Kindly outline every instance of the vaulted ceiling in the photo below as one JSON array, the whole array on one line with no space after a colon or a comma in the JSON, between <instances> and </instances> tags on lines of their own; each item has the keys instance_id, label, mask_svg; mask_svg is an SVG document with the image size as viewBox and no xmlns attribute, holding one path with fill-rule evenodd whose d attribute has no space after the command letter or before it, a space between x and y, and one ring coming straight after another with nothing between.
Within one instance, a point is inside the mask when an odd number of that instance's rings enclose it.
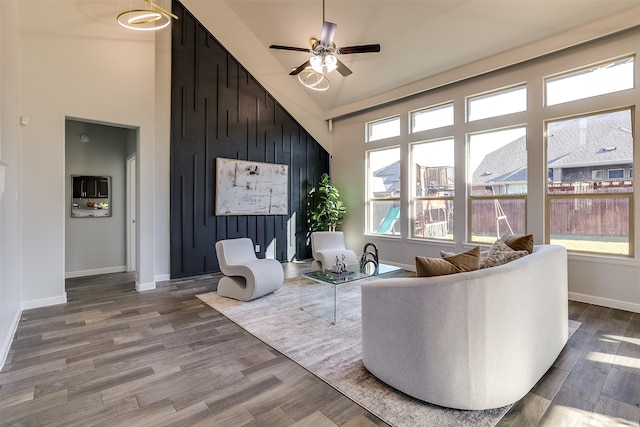
<instances>
[{"instance_id":1,"label":"vaulted ceiling","mask_svg":"<svg viewBox=\"0 0 640 427\"><path fill-rule=\"evenodd\" d=\"M268 49L271 44L308 47L310 37L320 38L323 18L323 0L185 0L183 4L194 8L196 17L206 24L208 13L232 14L237 23L231 29L217 24L210 29L240 60L269 89L274 88L288 96L300 90L306 91L306 102L311 102L328 118L351 112L383 100L401 96L397 89L405 87L408 93L415 90L412 85L433 77L445 75L452 70L509 52L511 57L504 60L516 62L528 56L534 56L607 34L640 23L640 2L636 0L324 0L324 19L338 24L334 41L338 47L375 43L381 44L381 52L338 56L354 73L345 78L336 72L330 73L331 88L326 92L314 92L303 88L296 78L287 74L291 69L305 62L310 57L308 53ZM239 42L251 47L250 53L236 47ZM214 4L207 12L206 1ZM227 32L232 33L233 43L227 37ZM527 46L530 51L517 52Z\"/></svg>"},{"instance_id":2,"label":"vaulted ceiling","mask_svg":"<svg viewBox=\"0 0 640 427\"><path fill-rule=\"evenodd\" d=\"M330 146L331 136L324 122L435 87L640 25L640 0L324 0L325 19L337 24L334 42L340 47L376 43L381 44L381 52L338 56L354 73L345 78L336 72L329 73L331 88L326 92L313 92L304 87L288 72L310 58L309 53L268 49L271 44L307 47L311 37L320 38L323 16L323 0L180 0L186 7L273 96L323 145ZM25 11L30 4L58 4L78 9L75 14L67 13L48 21L26 20L35 24L27 31L56 33L85 37L139 38L143 36L123 29L114 33L116 13L134 0L22 0ZM170 7L170 0L155 0L165 7ZM157 36L166 43L169 31ZM96 27L102 34L95 35Z\"/></svg>"}]
</instances>

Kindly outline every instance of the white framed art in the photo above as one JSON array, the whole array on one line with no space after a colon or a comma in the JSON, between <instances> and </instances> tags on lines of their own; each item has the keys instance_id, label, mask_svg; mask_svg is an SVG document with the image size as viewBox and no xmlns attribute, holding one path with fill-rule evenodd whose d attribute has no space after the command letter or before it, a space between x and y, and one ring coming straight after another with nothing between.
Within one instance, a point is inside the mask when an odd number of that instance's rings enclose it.
<instances>
[{"instance_id":1,"label":"white framed art","mask_svg":"<svg viewBox=\"0 0 640 427\"><path fill-rule=\"evenodd\" d=\"M218 157L216 161L216 182L215 215L229 215L288 215L288 165L256 162Z\"/></svg>"}]
</instances>

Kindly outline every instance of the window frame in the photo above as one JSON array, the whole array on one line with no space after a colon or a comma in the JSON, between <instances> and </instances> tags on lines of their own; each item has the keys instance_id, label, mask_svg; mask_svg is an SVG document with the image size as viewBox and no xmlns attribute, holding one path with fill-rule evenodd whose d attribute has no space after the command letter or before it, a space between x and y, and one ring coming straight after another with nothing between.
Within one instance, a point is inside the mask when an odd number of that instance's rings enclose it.
<instances>
[{"instance_id":1,"label":"window frame","mask_svg":"<svg viewBox=\"0 0 640 427\"><path fill-rule=\"evenodd\" d=\"M503 234L506 230L500 231L500 217L496 215L496 236L488 236L484 238L474 238L473 219L473 204L477 201L483 201L494 200L494 209L500 209L504 213L503 207L500 202L522 201L524 215L520 220L524 226L524 230L515 232L507 220L507 229L516 235L522 235L527 233L526 227L528 223L527 216L527 211L529 178L527 173L527 178L526 185L527 189L526 193L521 193L515 194L507 192L503 194L473 194L473 175L474 171L470 169L470 157L471 153L472 137L476 135L488 134L505 131L520 129L524 129L525 144L528 137L528 123L520 123L501 128L490 128L479 131L467 133L466 137L467 151L466 165L467 169L467 188L466 205L467 223L466 238L468 243L477 244L491 244Z\"/></svg>"},{"instance_id":2,"label":"window frame","mask_svg":"<svg viewBox=\"0 0 640 427\"><path fill-rule=\"evenodd\" d=\"M614 168L612 169L607 169L607 180L624 180L625 178L625 169L623 168ZM613 177L611 176L612 172L621 172L622 176L620 177Z\"/></svg>"},{"instance_id":3,"label":"window frame","mask_svg":"<svg viewBox=\"0 0 640 427\"><path fill-rule=\"evenodd\" d=\"M455 105L454 101L449 101L441 103L421 108L409 111L409 134L412 134L430 131L443 128L443 127L452 126L455 124ZM452 111L451 123L427 128L425 129L415 130L415 117L420 113L425 113L431 111L435 111L444 109L450 107Z\"/></svg>"},{"instance_id":4,"label":"window frame","mask_svg":"<svg viewBox=\"0 0 640 427\"><path fill-rule=\"evenodd\" d=\"M450 141L454 150L454 160L455 158L455 138L452 136L440 138L413 142L409 144L408 150L409 152L410 184L409 221L409 237L413 239L425 240L454 241L453 227L456 225L452 224L450 237L424 236L424 231L422 236L416 234L416 224L418 220L415 215L416 205L418 201L442 201L451 206L451 221L453 221L453 214L455 194L455 160L452 167L454 180L452 194L439 196L420 196L416 194L416 185L414 185L418 180L415 174L414 147L424 144L435 143L439 142ZM449 236L448 232L445 236Z\"/></svg>"},{"instance_id":5,"label":"window frame","mask_svg":"<svg viewBox=\"0 0 640 427\"><path fill-rule=\"evenodd\" d=\"M544 190L545 200L545 242L552 244L551 220L552 203L556 200L571 200L585 202L602 199L626 199L628 208L628 253L624 253L584 250L573 248L567 248L570 253L631 258L635 258L635 243L634 239L635 233L634 209L635 197L635 189L632 184L630 191L616 191L597 193L571 193L567 194L549 193L549 183L547 183ZM549 124L576 119L591 117L623 111L629 111L633 130L633 122L637 112L635 106L627 106L557 118L544 120L543 124L545 129L545 150L544 157L545 167L549 167L548 158L549 134L548 130ZM592 170L592 181L606 181L605 176L609 177L604 168ZM636 137L635 132L631 135L634 152ZM595 172L602 172L602 179L596 177ZM633 182L633 177L620 179ZM615 168L622 171L624 175L624 168ZM632 163L636 155L632 154ZM628 169L633 169L634 164Z\"/></svg>"},{"instance_id":6,"label":"window frame","mask_svg":"<svg viewBox=\"0 0 640 427\"><path fill-rule=\"evenodd\" d=\"M370 157L371 153L393 150L398 150L398 160L402 168L402 154L400 145L393 145L384 147L367 150L365 152L365 162L366 166L365 175L366 190L365 211L365 235L376 236L382 236L394 238L401 238L402 234L401 229L399 234L389 233L378 233L373 230L373 212L372 205L377 203L390 202L397 203L399 210L399 217L394 224L401 224L403 212L401 201L401 197L403 190L403 183L401 175L399 178L399 183L398 196L379 197L375 197L371 188L372 184L371 179L372 174Z\"/></svg>"},{"instance_id":7,"label":"window frame","mask_svg":"<svg viewBox=\"0 0 640 427\"><path fill-rule=\"evenodd\" d=\"M635 81L636 55L632 54L612 58L564 71L552 74L544 77L542 86L544 101L544 107L547 108L579 101L583 101L600 96L608 95L627 90L632 90L637 86L637 82ZM593 94L578 98L574 98L551 104L549 102L549 83L564 78L569 79L573 76L578 76L590 70L595 70L609 67L614 64L625 62L633 61L633 69L631 77L633 81L631 87L605 92Z\"/></svg>"},{"instance_id":8,"label":"window frame","mask_svg":"<svg viewBox=\"0 0 640 427\"><path fill-rule=\"evenodd\" d=\"M366 134L365 143L385 140L396 137L400 136L402 134L401 125L401 119L399 114L375 120L369 121L365 123L365 136ZM373 127L377 124L382 124L395 122L396 120L398 123L398 133L394 135L373 139L371 137Z\"/></svg>"},{"instance_id":9,"label":"window frame","mask_svg":"<svg viewBox=\"0 0 640 427\"><path fill-rule=\"evenodd\" d=\"M528 108L528 87L526 82L520 82L515 84L491 90L486 92L470 95L465 97L465 117L467 122L477 122L483 120L492 119L497 117L501 117L526 112ZM515 92L523 89L525 96L524 109L505 112L493 115L484 116L476 118L471 118L471 103L475 100L482 100L497 96L504 95Z\"/></svg>"}]
</instances>

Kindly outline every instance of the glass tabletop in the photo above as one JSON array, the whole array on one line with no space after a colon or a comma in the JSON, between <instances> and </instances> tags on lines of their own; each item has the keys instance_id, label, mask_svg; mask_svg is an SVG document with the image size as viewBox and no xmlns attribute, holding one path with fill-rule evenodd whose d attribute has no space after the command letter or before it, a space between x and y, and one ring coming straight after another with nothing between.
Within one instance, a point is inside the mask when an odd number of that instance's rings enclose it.
<instances>
[{"instance_id":1,"label":"glass tabletop","mask_svg":"<svg viewBox=\"0 0 640 427\"><path fill-rule=\"evenodd\" d=\"M379 264L377 268L371 263L367 263L362 270L359 264L348 265L348 271L341 273L335 273L328 269L313 271L304 273L304 276L327 283L336 285L361 279L368 277L375 276L395 271L401 270L401 267L383 264Z\"/></svg>"},{"instance_id":2,"label":"glass tabletop","mask_svg":"<svg viewBox=\"0 0 640 427\"><path fill-rule=\"evenodd\" d=\"M373 263L367 263L362 270L359 264L349 265L348 270L344 273L334 273L329 269L308 272L303 275L313 280L309 285L301 287L300 294L300 309L308 312L318 317L328 320L332 324L336 323L337 316L339 309L339 305L351 304L354 302L349 300L344 300L338 296L339 289L344 289L344 287L338 285L349 283L362 279L401 270L403 268L389 265L381 264L376 268Z\"/></svg>"}]
</instances>

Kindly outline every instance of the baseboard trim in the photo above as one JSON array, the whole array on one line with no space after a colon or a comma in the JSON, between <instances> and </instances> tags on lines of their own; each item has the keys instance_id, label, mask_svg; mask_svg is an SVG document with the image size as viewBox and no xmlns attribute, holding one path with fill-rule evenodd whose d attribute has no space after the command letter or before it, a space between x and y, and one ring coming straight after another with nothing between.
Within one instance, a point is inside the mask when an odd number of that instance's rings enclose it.
<instances>
[{"instance_id":1,"label":"baseboard trim","mask_svg":"<svg viewBox=\"0 0 640 427\"><path fill-rule=\"evenodd\" d=\"M19 309L13 319L11 325L9 329L10 333L5 336L2 343L2 347L0 349L0 371L3 369L12 343L17 330L22 313L22 309Z\"/></svg>"},{"instance_id":2,"label":"baseboard trim","mask_svg":"<svg viewBox=\"0 0 640 427\"><path fill-rule=\"evenodd\" d=\"M156 284L155 282L145 283L139 283L136 281L135 287L138 292L157 289L156 288Z\"/></svg>"},{"instance_id":3,"label":"baseboard trim","mask_svg":"<svg viewBox=\"0 0 640 427\"><path fill-rule=\"evenodd\" d=\"M156 283L170 280L171 278L170 274L162 274L160 275L154 276L154 280Z\"/></svg>"},{"instance_id":4,"label":"baseboard trim","mask_svg":"<svg viewBox=\"0 0 640 427\"><path fill-rule=\"evenodd\" d=\"M569 292L568 296L570 300L602 306L636 313L640 313L640 304L633 303L612 299L600 297L584 294L572 292Z\"/></svg>"},{"instance_id":5,"label":"baseboard trim","mask_svg":"<svg viewBox=\"0 0 640 427\"><path fill-rule=\"evenodd\" d=\"M22 310L44 307L53 305L64 304L67 302L67 295L65 291L62 295L55 297L46 298L34 300L24 301L21 303Z\"/></svg>"},{"instance_id":6,"label":"baseboard trim","mask_svg":"<svg viewBox=\"0 0 640 427\"><path fill-rule=\"evenodd\" d=\"M96 269L75 271L65 273L65 278L72 278L89 276L114 273L126 272L126 266L116 266L114 267L109 267Z\"/></svg>"}]
</instances>

